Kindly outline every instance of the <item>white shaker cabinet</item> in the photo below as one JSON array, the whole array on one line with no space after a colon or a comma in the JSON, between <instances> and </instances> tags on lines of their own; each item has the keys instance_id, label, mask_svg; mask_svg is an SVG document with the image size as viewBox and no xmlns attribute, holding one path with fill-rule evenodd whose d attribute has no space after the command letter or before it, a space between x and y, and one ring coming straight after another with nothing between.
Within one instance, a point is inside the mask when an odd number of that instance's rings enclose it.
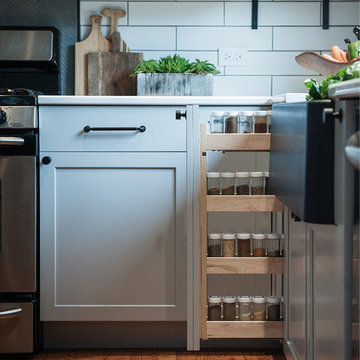
<instances>
[{"instance_id":1,"label":"white shaker cabinet","mask_svg":"<svg viewBox=\"0 0 360 360\"><path fill-rule=\"evenodd\" d=\"M40 108L40 227L41 321L167 321L186 321L186 257L187 235L186 213L187 203L187 187L186 120L175 118L175 107L126 107L46 106ZM147 131L83 131L85 126L98 127L128 127L144 125Z\"/></svg>"}]
</instances>

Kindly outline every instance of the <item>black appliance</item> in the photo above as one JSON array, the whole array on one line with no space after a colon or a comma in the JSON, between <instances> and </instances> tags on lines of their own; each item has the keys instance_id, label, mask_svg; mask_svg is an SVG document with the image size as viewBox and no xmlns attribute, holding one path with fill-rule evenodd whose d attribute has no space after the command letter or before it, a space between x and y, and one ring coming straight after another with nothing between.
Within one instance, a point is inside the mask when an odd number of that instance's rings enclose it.
<instances>
[{"instance_id":1,"label":"black appliance","mask_svg":"<svg viewBox=\"0 0 360 360\"><path fill-rule=\"evenodd\" d=\"M17 353L31 353L37 350L39 340L38 331L39 327L38 298L39 293L38 280L38 261L37 257L38 241L38 120L37 95L34 91L23 89L0 89L0 353L12 354Z\"/></svg>"},{"instance_id":2,"label":"black appliance","mask_svg":"<svg viewBox=\"0 0 360 360\"><path fill-rule=\"evenodd\" d=\"M59 83L60 79L59 66L59 37L57 29L52 27L0 27L0 88L6 88L10 89L19 88L25 88L37 91L41 93L54 95L59 94Z\"/></svg>"}]
</instances>

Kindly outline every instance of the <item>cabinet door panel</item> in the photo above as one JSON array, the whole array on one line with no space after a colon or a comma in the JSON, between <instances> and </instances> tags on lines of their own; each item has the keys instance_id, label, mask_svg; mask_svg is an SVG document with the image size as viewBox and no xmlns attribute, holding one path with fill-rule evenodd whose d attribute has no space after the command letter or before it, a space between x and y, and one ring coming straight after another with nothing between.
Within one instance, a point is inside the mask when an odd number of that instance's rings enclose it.
<instances>
[{"instance_id":1,"label":"cabinet door panel","mask_svg":"<svg viewBox=\"0 0 360 360\"><path fill-rule=\"evenodd\" d=\"M41 231L41 281L42 285L41 320L185 320L186 276L185 189L185 153L147 154L143 153L105 154L88 153L84 154L46 154L54 159L50 165L41 165L42 220Z\"/></svg>"},{"instance_id":2,"label":"cabinet door panel","mask_svg":"<svg viewBox=\"0 0 360 360\"><path fill-rule=\"evenodd\" d=\"M306 316L306 301L307 296L306 289L306 256L307 252L306 245L306 224L302 221L297 222L290 218L289 225L289 237L288 254L289 258L288 287L288 307L288 330L290 343L293 350L296 354L299 360L306 360L307 347L306 340L307 329Z\"/></svg>"}]
</instances>

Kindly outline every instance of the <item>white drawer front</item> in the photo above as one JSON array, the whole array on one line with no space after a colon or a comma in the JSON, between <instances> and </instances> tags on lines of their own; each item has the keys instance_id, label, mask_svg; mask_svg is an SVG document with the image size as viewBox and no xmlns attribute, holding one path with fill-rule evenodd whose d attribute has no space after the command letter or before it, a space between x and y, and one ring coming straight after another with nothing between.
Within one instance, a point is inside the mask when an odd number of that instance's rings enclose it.
<instances>
[{"instance_id":1,"label":"white drawer front","mask_svg":"<svg viewBox=\"0 0 360 360\"><path fill-rule=\"evenodd\" d=\"M186 121L184 117L179 120L175 118L176 110L180 110L184 114L186 107L154 106L64 106L40 106L39 116L40 136L40 151L186 151ZM86 125L92 128L102 127L135 127L146 126L145 132L135 131L96 131L84 132Z\"/></svg>"}]
</instances>

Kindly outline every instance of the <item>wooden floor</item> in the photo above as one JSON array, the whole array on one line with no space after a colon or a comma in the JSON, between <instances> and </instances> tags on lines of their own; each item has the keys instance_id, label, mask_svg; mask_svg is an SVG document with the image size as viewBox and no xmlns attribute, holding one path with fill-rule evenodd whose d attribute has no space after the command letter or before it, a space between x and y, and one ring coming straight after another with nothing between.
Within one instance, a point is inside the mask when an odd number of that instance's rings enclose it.
<instances>
[{"instance_id":1,"label":"wooden floor","mask_svg":"<svg viewBox=\"0 0 360 360\"><path fill-rule=\"evenodd\" d=\"M179 351L133 350L96 350L54 351L49 351L40 353L30 358L35 360L120 360L287 360L280 350L272 349L271 350L251 351L209 351L193 352Z\"/></svg>"}]
</instances>

